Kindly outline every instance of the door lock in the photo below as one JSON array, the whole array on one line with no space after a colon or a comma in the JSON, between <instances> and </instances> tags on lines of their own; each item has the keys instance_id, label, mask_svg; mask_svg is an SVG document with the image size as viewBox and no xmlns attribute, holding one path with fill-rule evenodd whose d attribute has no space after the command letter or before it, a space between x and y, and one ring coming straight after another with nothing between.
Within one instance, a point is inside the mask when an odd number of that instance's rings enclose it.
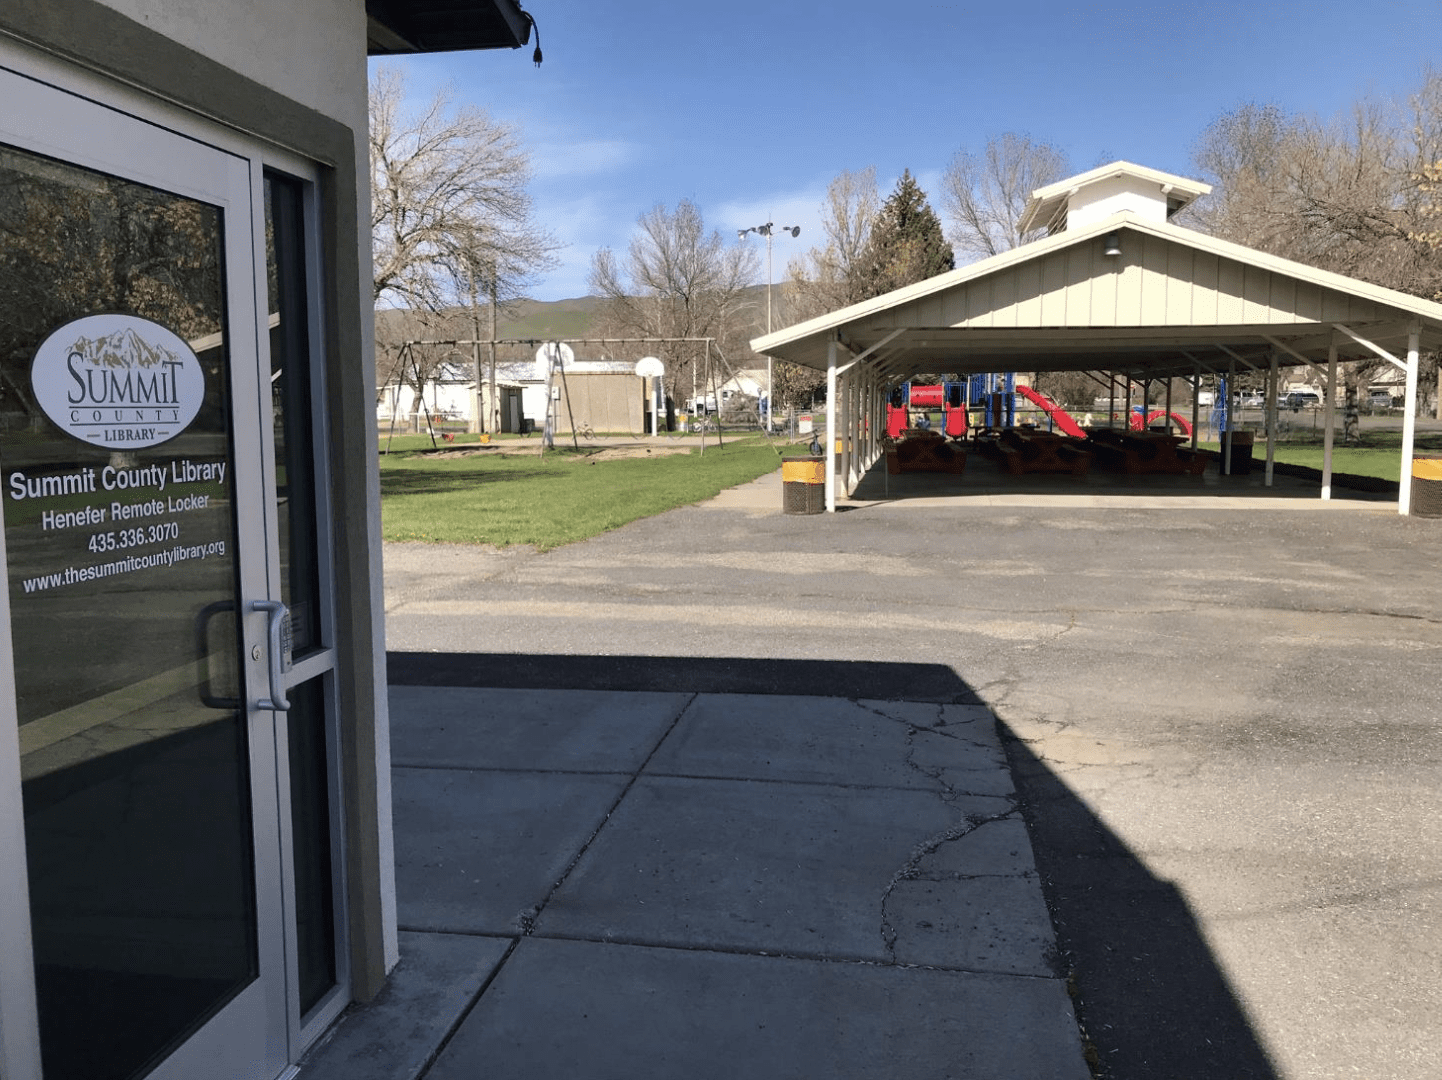
<instances>
[{"instance_id":1,"label":"door lock","mask_svg":"<svg viewBox=\"0 0 1442 1080\"><path fill-rule=\"evenodd\" d=\"M248 603L248 611L265 611L268 616L269 673L270 698L257 701L257 706L261 709L276 711L287 711L290 706L285 694L283 666L283 650L282 637L288 612L285 604L279 601L259 600ZM259 660L260 647L255 645L252 652L253 659Z\"/></svg>"}]
</instances>

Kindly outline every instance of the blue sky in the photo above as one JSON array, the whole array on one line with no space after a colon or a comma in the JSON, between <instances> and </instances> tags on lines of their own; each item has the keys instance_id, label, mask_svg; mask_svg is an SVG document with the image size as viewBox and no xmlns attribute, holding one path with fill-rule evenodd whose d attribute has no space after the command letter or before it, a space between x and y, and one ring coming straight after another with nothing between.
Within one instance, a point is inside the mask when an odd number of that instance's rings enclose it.
<instances>
[{"instance_id":1,"label":"blue sky","mask_svg":"<svg viewBox=\"0 0 1442 1080\"><path fill-rule=\"evenodd\" d=\"M766 221L802 227L801 238L776 237L774 280L782 279L787 258L817 243L825 186L841 171L876 166L883 197L909 167L941 213L938 178L956 150L981 150L989 136L1013 130L1061 147L1078 172L1116 158L1191 176L1190 148L1207 123L1248 100L1329 118L1365 97L1404 101L1428 63L1442 65L1442 7L1437 0L1382 0L1334 5L1273 0L1171 7L1128 0L1098 6L1035 0L1028 4L801 2L739 0L717 5L634 0L527 0L540 28L545 64L534 68L529 50L446 54L386 61L403 68L417 100L443 89L520 128L535 168L532 192L539 221L562 241L561 264L532 291L544 301L584 295L590 258L602 245L624 252L639 214L656 204L691 199L723 237Z\"/></svg>"}]
</instances>

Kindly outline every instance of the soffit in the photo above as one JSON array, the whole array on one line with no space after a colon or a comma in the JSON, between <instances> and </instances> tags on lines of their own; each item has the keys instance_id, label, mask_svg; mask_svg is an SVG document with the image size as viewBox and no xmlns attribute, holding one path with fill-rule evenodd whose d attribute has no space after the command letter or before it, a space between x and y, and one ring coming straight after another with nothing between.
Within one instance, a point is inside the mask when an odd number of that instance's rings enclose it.
<instances>
[{"instance_id":1,"label":"soffit","mask_svg":"<svg viewBox=\"0 0 1442 1080\"><path fill-rule=\"evenodd\" d=\"M531 23L515 0L365 0L368 23L368 55L381 55L520 47L528 41Z\"/></svg>"}]
</instances>

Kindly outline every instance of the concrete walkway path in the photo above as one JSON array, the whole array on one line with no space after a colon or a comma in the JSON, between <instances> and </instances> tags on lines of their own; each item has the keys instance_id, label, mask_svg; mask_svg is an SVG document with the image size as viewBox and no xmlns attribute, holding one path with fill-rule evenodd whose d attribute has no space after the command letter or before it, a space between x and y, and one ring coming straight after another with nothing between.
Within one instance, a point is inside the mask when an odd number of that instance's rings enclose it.
<instances>
[{"instance_id":1,"label":"concrete walkway path","mask_svg":"<svg viewBox=\"0 0 1442 1080\"><path fill-rule=\"evenodd\" d=\"M795 695L478 688L443 684L467 681L461 654L413 669L391 692L401 962L380 997L349 1014L300 1071L301 1080L439 1080L523 1078L953 1078L1086 1080L1089 1074L1065 985L1055 969L1053 932L993 714L966 691L910 702Z\"/></svg>"}]
</instances>

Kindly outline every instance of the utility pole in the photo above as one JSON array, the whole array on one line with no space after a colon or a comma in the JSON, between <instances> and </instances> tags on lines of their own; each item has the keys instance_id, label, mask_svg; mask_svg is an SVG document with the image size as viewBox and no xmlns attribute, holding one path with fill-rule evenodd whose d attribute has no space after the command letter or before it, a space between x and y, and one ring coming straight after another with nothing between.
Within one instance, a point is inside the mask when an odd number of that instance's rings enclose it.
<instances>
[{"instance_id":1,"label":"utility pole","mask_svg":"<svg viewBox=\"0 0 1442 1080\"><path fill-rule=\"evenodd\" d=\"M766 238L767 250L766 326L766 331L769 335L772 330L772 245L774 224L769 221L764 225L738 230L738 240L743 240L748 233L754 232ZM773 359L768 355L767 360L767 385L766 400L767 414L766 427L769 432L772 423L774 396L773 391ZM791 234L793 238L799 237L800 226L782 226L782 231Z\"/></svg>"}]
</instances>

